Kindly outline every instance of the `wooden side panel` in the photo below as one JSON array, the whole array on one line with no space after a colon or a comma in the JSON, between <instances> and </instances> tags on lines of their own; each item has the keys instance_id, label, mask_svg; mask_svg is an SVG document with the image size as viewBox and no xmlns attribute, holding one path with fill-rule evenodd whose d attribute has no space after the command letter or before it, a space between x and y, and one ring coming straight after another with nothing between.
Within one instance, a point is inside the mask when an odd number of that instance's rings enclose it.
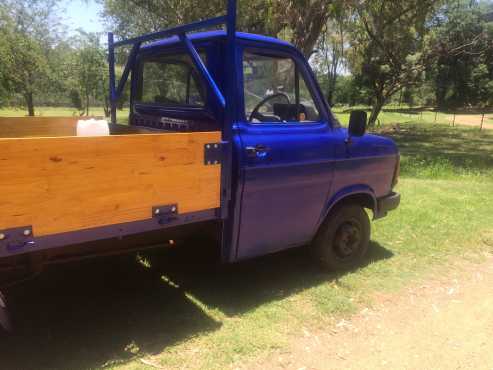
<instances>
[{"instance_id":1,"label":"wooden side panel","mask_svg":"<svg viewBox=\"0 0 493 370\"><path fill-rule=\"evenodd\" d=\"M84 118L78 117L0 117L0 138L42 137L65 136L76 136L76 131L77 121Z\"/></svg>"},{"instance_id":2,"label":"wooden side panel","mask_svg":"<svg viewBox=\"0 0 493 370\"><path fill-rule=\"evenodd\" d=\"M202 133L176 133L90 137L0 139L0 229L32 225L35 235L39 236L146 219L151 218L151 207L177 203L180 214L220 207L220 165L204 166L204 144L220 141L220 132Z\"/></svg>"}]
</instances>

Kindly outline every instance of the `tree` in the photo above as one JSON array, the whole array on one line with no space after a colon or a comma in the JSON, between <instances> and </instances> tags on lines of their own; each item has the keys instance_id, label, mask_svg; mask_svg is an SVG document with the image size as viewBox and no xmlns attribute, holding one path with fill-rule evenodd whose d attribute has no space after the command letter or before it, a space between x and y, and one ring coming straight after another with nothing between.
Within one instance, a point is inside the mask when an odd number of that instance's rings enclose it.
<instances>
[{"instance_id":1,"label":"tree","mask_svg":"<svg viewBox=\"0 0 493 370\"><path fill-rule=\"evenodd\" d=\"M134 0L104 0L104 14L112 29L121 37L131 37L136 35L160 30L181 24L188 23L223 14L226 8L226 0L212 0L208 1L194 0L179 1L175 0L150 0L146 1ZM280 30L279 26L274 24L275 20L273 16L275 6L274 1L253 0L248 2L240 2L238 12L240 26L252 31L269 35L274 35Z\"/></svg>"},{"instance_id":2,"label":"tree","mask_svg":"<svg viewBox=\"0 0 493 370\"><path fill-rule=\"evenodd\" d=\"M56 4L56 0L19 0L15 1L9 0L4 0L0 8L0 33L2 37L3 48L2 55L8 55L9 60L3 66L4 70L0 76L2 80L1 84L9 94L20 94L24 99L29 116L34 116L34 99L36 92L41 91L49 85L50 75L49 54L54 43L55 30L57 23L53 16L53 9Z\"/></svg>"},{"instance_id":3,"label":"tree","mask_svg":"<svg viewBox=\"0 0 493 370\"><path fill-rule=\"evenodd\" d=\"M330 105L334 105L334 95L336 92L337 79L342 69L346 65L345 52L348 45L347 35L348 31L347 27L351 15L344 1L335 1L330 8L330 17L326 22L324 29L318 43L318 52L315 61L318 71L326 75L326 84L325 89L327 99Z\"/></svg>"},{"instance_id":4,"label":"tree","mask_svg":"<svg viewBox=\"0 0 493 370\"><path fill-rule=\"evenodd\" d=\"M282 32L287 35L289 40L303 52L306 56L310 55L329 16L331 0L247 0L239 2L238 8L239 30L273 36L277 36ZM226 0L212 0L208 1L196 0L150 0L146 1L134 0L104 0L104 13L111 27L121 37L130 37L135 35L159 30L172 26L223 14L226 8Z\"/></svg>"},{"instance_id":5,"label":"tree","mask_svg":"<svg viewBox=\"0 0 493 370\"><path fill-rule=\"evenodd\" d=\"M10 94L11 89L9 76L9 72L12 68L12 59L10 53L9 41L5 32L1 32L0 33L0 106L5 105L8 98ZM4 28L0 27L0 31Z\"/></svg>"},{"instance_id":6,"label":"tree","mask_svg":"<svg viewBox=\"0 0 493 370\"><path fill-rule=\"evenodd\" d=\"M424 51L426 43L428 30L426 22L434 12L437 5L437 1L429 0L418 0L398 1L376 0L361 1L355 0L352 5L355 12L352 26L350 65L353 73L360 75L373 93L373 105L368 125L374 125L382 108L392 96L406 87L414 86L422 79L427 60Z\"/></svg>"},{"instance_id":7,"label":"tree","mask_svg":"<svg viewBox=\"0 0 493 370\"><path fill-rule=\"evenodd\" d=\"M433 29L430 42L430 55L433 62L428 74L429 79L434 85L437 102L440 108L455 108L467 106L483 106L491 104L493 73L493 25L486 16L487 12L480 3L468 0L458 0L445 4L440 10L433 21Z\"/></svg>"},{"instance_id":8,"label":"tree","mask_svg":"<svg viewBox=\"0 0 493 370\"><path fill-rule=\"evenodd\" d=\"M281 16L286 22L277 21L284 27L292 29L292 36L290 41L305 54L306 58L312 53L320 35L329 18L332 1L326 0L291 0L287 1L279 0L276 3L277 17L279 20Z\"/></svg>"},{"instance_id":9,"label":"tree","mask_svg":"<svg viewBox=\"0 0 493 370\"><path fill-rule=\"evenodd\" d=\"M91 101L104 100L107 94L108 69L106 59L106 52L100 43L100 35L96 33L86 33L79 30L79 36L73 39L72 44L74 48L72 67L73 73L74 86L70 94L72 102L76 108L85 110L85 114L89 115Z\"/></svg>"}]
</instances>

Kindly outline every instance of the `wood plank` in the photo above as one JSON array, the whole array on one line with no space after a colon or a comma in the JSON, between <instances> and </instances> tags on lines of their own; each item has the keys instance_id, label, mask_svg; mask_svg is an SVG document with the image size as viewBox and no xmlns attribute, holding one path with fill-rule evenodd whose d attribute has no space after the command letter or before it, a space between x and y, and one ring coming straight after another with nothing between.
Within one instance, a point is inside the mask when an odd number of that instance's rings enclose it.
<instances>
[{"instance_id":1,"label":"wood plank","mask_svg":"<svg viewBox=\"0 0 493 370\"><path fill-rule=\"evenodd\" d=\"M0 229L31 225L38 236L146 219L151 218L151 208L155 206L177 203L180 213L185 213L220 207L220 165L207 166L203 165L204 155L204 144L220 141L221 132L178 133L86 137L0 139Z\"/></svg>"}]
</instances>

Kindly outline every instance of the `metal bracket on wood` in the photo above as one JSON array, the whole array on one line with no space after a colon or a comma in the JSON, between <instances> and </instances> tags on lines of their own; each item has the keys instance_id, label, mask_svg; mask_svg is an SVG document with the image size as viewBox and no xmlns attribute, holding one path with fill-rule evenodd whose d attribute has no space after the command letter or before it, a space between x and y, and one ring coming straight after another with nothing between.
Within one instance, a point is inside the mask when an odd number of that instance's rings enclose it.
<instances>
[{"instance_id":1,"label":"metal bracket on wood","mask_svg":"<svg viewBox=\"0 0 493 370\"><path fill-rule=\"evenodd\" d=\"M21 227L4 230L0 230L0 248L6 248L10 252L14 252L22 249L35 247L32 226L25 226Z\"/></svg>"},{"instance_id":2,"label":"metal bracket on wood","mask_svg":"<svg viewBox=\"0 0 493 370\"><path fill-rule=\"evenodd\" d=\"M152 208L152 217L157 219L160 224L165 224L169 223L178 219L178 208L177 204L171 204L173 205L156 206Z\"/></svg>"},{"instance_id":3,"label":"metal bracket on wood","mask_svg":"<svg viewBox=\"0 0 493 370\"><path fill-rule=\"evenodd\" d=\"M223 143L208 143L204 145L204 164L207 165L217 165L222 163L223 151Z\"/></svg>"}]
</instances>

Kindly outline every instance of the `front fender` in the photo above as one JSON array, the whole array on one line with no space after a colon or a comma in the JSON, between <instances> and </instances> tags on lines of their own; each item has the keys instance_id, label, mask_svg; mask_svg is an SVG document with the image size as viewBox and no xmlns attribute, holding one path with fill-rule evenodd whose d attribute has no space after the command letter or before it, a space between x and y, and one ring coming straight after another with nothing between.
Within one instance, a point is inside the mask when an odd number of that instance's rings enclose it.
<instances>
[{"instance_id":1,"label":"front fender","mask_svg":"<svg viewBox=\"0 0 493 370\"><path fill-rule=\"evenodd\" d=\"M322 223L326 218L330 212L337 204L350 198L354 198L358 199L365 207L371 209L374 215L376 214L377 210L377 198L372 188L367 185L361 184L357 184L342 189L328 199L322 211L321 216L317 225L317 230Z\"/></svg>"}]
</instances>

